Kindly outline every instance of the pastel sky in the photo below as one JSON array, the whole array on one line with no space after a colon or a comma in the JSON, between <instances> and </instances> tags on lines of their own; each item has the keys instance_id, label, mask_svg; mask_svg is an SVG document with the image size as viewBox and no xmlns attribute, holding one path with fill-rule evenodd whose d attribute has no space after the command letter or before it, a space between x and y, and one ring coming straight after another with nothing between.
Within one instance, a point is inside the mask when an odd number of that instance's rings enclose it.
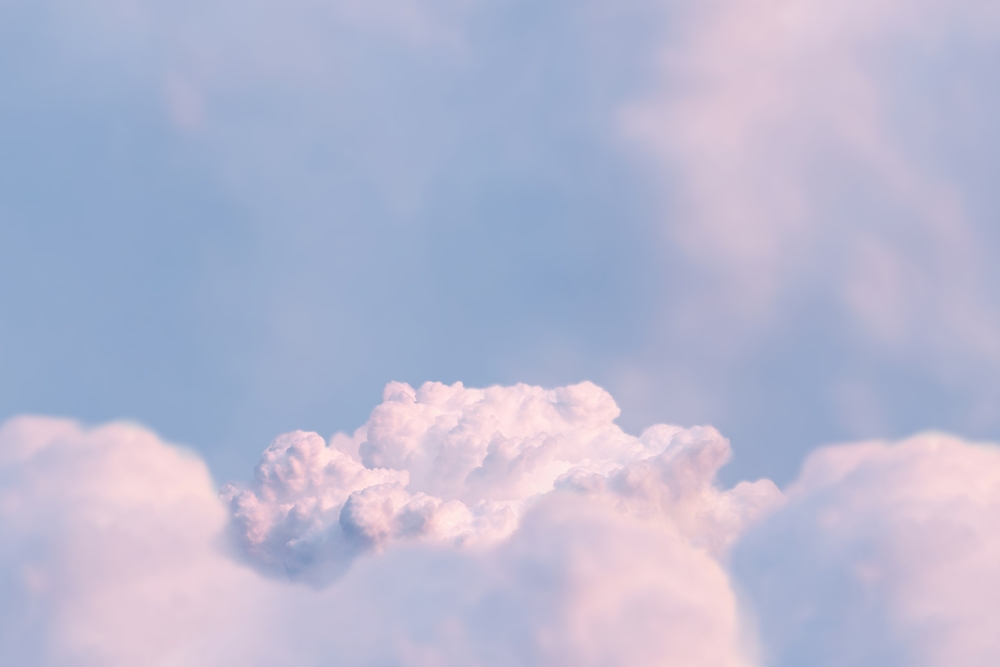
<instances>
[{"instance_id":1,"label":"pastel sky","mask_svg":"<svg viewBox=\"0 0 1000 667\"><path fill-rule=\"evenodd\" d=\"M655 422L716 424L737 443L731 475L791 478L805 453L818 444L870 436L900 436L933 426L983 438L1000 435L995 227L997 10L988 1L771 2L437 1L177 3L44 0L0 5L0 165L0 299L0 415L57 413L92 422L128 417L203 452L221 480L243 473L274 434L297 427L328 434L362 424L387 381L461 380L474 386L523 381L553 386L589 379L609 389L623 407L621 422L636 431Z\"/></svg>"},{"instance_id":2,"label":"pastel sky","mask_svg":"<svg viewBox=\"0 0 1000 667\"><path fill-rule=\"evenodd\" d=\"M26 665L393 665L990 666L1000 664L1000 571L998 449L1000 424L1000 4L986 0L176 0L0 0L0 600L0 659Z\"/></svg>"}]
</instances>

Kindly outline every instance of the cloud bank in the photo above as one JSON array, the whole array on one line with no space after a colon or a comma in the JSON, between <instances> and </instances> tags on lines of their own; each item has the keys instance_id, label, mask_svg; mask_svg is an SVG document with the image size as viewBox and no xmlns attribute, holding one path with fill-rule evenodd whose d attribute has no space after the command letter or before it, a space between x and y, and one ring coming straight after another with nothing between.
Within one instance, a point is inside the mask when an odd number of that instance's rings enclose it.
<instances>
[{"instance_id":1,"label":"cloud bank","mask_svg":"<svg viewBox=\"0 0 1000 667\"><path fill-rule=\"evenodd\" d=\"M606 391L587 383L551 390L523 385L478 389L429 383L417 389L393 382L365 425L350 435L284 434L267 448L250 482L227 484L220 498L199 458L134 425L114 424L88 429L64 420L25 416L5 423L0 434L0 657L6 665L654 665L729 666L774 665L988 665L1000 658L995 600L1000 598L1000 449L937 435L918 436L901 443L867 443L828 448L810 456L799 479L783 494L766 479L720 490L713 478L730 453L728 442L712 428L657 425L634 437L613 424L619 409Z\"/></svg>"},{"instance_id":2,"label":"cloud bank","mask_svg":"<svg viewBox=\"0 0 1000 667\"><path fill-rule=\"evenodd\" d=\"M756 604L762 636L773 665L910 665L924 667L952 664L983 666L996 664L1000 654L1000 482L1000 450L994 445L974 445L941 434L926 434L895 444L872 442L821 449L809 457L798 480L789 488L786 505L743 537L734 555L735 571Z\"/></svg>"}]
</instances>

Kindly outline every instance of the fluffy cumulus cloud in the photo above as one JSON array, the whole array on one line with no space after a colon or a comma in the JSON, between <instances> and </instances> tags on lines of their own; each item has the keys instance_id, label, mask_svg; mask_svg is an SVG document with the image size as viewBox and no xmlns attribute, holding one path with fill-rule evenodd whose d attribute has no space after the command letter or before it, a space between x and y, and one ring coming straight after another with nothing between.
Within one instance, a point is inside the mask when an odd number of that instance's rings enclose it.
<instances>
[{"instance_id":1,"label":"fluffy cumulus cloud","mask_svg":"<svg viewBox=\"0 0 1000 667\"><path fill-rule=\"evenodd\" d=\"M72 422L45 418L14 418L0 432L0 657L5 664L34 665L663 665L746 667L753 665L988 665L1000 659L995 600L999 598L1000 449L928 434L899 444L871 443L829 448L810 457L799 480L783 495L767 480L720 489L712 479L729 454L728 442L713 429L658 425L635 437L616 427L617 406L605 391L588 383L551 390L523 385L478 389L429 383L417 389L393 382L365 425L351 435L284 434L266 450L251 482L227 484L220 498L199 458L136 426L117 423L88 430Z\"/></svg>"},{"instance_id":2,"label":"fluffy cumulus cloud","mask_svg":"<svg viewBox=\"0 0 1000 667\"><path fill-rule=\"evenodd\" d=\"M719 559L745 523L778 500L778 490L767 480L721 492L711 481L728 454L728 442L713 430L658 426L635 438L613 425L619 409L606 391L587 383L553 390L522 385L481 390L461 386L390 384L368 423L351 436L337 435L328 443L315 434L297 432L281 436L267 449L251 483L227 485L220 499L199 459L134 426L118 424L88 430L70 422L36 418L13 419L2 430L2 495L4 659L19 664L337 664L572 665L677 663L733 667L749 664L735 597Z\"/></svg>"},{"instance_id":3,"label":"fluffy cumulus cloud","mask_svg":"<svg viewBox=\"0 0 1000 667\"><path fill-rule=\"evenodd\" d=\"M234 609L256 609L254 578L231 563L218 538L228 519L215 494L205 465L195 455L164 443L151 433L132 425L114 424L85 431L70 421L40 418L18 418L4 424L0 436L0 663L11 665L219 665L244 661L253 657L253 612L233 614Z\"/></svg>"},{"instance_id":4,"label":"fluffy cumulus cloud","mask_svg":"<svg viewBox=\"0 0 1000 667\"><path fill-rule=\"evenodd\" d=\"M469 547L494 544L512 535L525 511L547 494L569 493L594 499L629 515L672 525L695 544L718 554L733 540L743 523L774 501L778 492L771 482L743 483L724 493L711 486L714 474L729 456L729 443L712 428L683 429L660 424L637 437L628 435L612 422L620 413L610 394L590 383L549 390L523 385L477 389L428 383L416 390L405 384L393 383L386 387L383 403L373 411L370 420L351 437L337 435L329 445L315 433L294 432L280 437L267 449L249 485L230 484L225 488L244 548L263 566L296 576L320 576L325 567L334 573L359 553L382 550L391 543L403 541L437 542Z\"/></svg>"},{"instance_id":5,"label":"fluffy cumulus cloud","mask_svg":"<svg viewBox=\"0 0 1000 667\"><path fill-rule=\"evenodd\" d=\"M822 449L809 458L798 481L788 490L788 504L744 537L734 556L736 569L757 607L762 635L773 665L907 665L929 667L959 664L980 667L997 664L1000 654L1000 451L994 445L972 445L944 435L928 434L896 444L868 443Z\"/></svg>"}]
</instances>

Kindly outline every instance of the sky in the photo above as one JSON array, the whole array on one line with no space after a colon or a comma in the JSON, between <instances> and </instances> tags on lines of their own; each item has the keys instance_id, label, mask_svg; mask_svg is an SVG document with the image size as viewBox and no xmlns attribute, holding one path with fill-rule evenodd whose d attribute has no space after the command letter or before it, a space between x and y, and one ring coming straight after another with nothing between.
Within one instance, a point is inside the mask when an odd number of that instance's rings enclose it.
<instances>
[{"instance_id":1,"label":"sky","mask_svg":"<svg viewBox=\"0 0 1000 667\"><path fill-rule=\"evenodd\" d=\"M636 432L656 422L717 425L738 445L726 479L765 476L788 482L809 450L821 444L870 437L900 437L931 427L986 439L1000 434L997 326L995 198L997 11L988 2L650 2L417 2L156 3L139 1L45 2L1 4L0 183L0 415L49 414L97 422L129 418L204 453L219 483L244 474L273 435L299 427L329 435L360 426L388 381L561 385L590 379L612 392L623 408L621 423Z\"/></svg>"},{"instance_id":2,"label":"sky","mask_svg":"<svg viewBox=\"0 0 1000 667\"><path fill-rule=\"evenodd\" d=\"M817 665L997 665L997 448L1000 432L1000 204L993 181L1000 168L1000 6L985 0L367 0L177 0L0 0L0 578L1 655L22 665L323 664L363 665L644 664L751 667Z\"/></svg>"}]
</instances>

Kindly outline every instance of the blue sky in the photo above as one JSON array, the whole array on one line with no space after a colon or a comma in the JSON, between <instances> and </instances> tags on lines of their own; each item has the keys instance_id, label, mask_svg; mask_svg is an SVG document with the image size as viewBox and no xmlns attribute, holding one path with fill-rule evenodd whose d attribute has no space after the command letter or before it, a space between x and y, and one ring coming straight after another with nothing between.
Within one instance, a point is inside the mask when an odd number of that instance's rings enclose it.
<instances>
[{"instance_id":1,"label":"blue sky","mask_svg":"<svg viewBox=\"0 0 1000 667\"><path fill-rule=\"evenodd\" d=\"M995 178L1000 171L1000 4L986 0L468 0L0 0L0 663L35 666L393 665L400 667L661 667L664 663L697 667L993 667L1000 663L1000 234Z\"/></svg>"},{"instance_id":2,"label":"blue sky","mask_svg":"<svg viewBox=\"0 0 1000 667\"><path fill-rule=\"evenodd\" d=\"M791 479L805 453L818 444L937 428L973 437L999 436L997 233L996 15L985 2L849 3L804 14L796 3L558 2L229 3L53 2L0 4L0 419L23 413L65 415L92 423L131 418L203 453L219 481L243 476L272 436L297 427L331 434L361 425L389 380L558 385L589 379L608 389L623 408L620 424L635 432L655 422L711 423L732 439L737 458L724 476Z\"/></svg>"}]
</instances>

